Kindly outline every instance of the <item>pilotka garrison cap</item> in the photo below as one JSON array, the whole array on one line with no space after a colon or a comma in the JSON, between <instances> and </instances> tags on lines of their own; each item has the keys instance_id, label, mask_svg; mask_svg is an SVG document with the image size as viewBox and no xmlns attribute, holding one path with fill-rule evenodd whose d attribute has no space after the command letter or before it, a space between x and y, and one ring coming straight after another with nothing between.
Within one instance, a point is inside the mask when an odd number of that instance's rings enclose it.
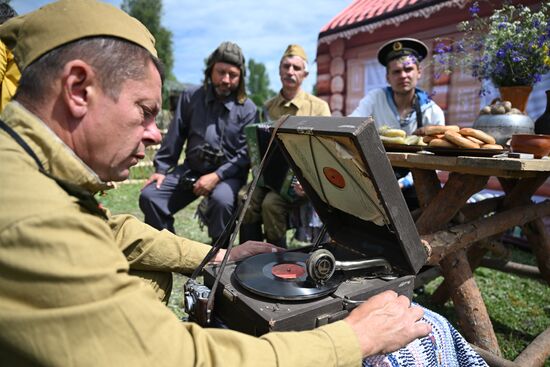
<instances>
[{"instance_id":1,"label":"pilotka garrison cap","mask_svg":"<svg viewBox=\"0 0 550 367\"><path fill-rule=\"evenodd\" d=\"M289 44L282 57L283 58L288 57L297 56L301 57L304 61L308 62L307 56L304 49L299 45L295 44L291 44L290 46Z\"/></svg>"},{"instance_id":2,"label":"pilotka garrison cap","mask_svg":"<svg viewBox=\"0 0 550 367\"><path fill-rule=\"evenodd\" d=\"M117 37L134 43L148 50L153 56L157 56L154 38L144 25L123 11L111 5L94 0L61 0L46 5L33 12L11 19L0 27L0 38L14 54L19 69L23 70L33 62L46 53L60 46L83 38L99 36Z\"/></svg>"},{"instance_id":3,"label":"pilotka garrison cap","mask_svg":"<svg viewBox=\"0 0 550 367\"><path fill-rule=\"evenodd\" d=\"M428 47L422 42L416 39L410 38L401 38L392 40L384 44L378 51L378 60L382 65L387 66L388 63L393 60L405 56L413 56L420 62L428 55Z\"/></svg>"}]
</instances>

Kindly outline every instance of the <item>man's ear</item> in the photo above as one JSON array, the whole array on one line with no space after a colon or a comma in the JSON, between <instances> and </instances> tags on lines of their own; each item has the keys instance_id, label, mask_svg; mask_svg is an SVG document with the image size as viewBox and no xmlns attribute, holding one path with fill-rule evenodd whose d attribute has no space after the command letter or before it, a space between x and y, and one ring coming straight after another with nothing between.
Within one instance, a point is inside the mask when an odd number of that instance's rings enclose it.
<instances>
[{"instance_id":1,"label":"man's ear","mask_svg":"<svg viewBox=\"0 0 550 367\"><path fill-rule=\"evenodd\" d=\"M81 60L70 60L65 66L63 70L63 98L70 113L76 118L81 118L87 113L91 97L93 96L93 89L97 81L95 72L89 64Z\"/></svg>"}]
</instances>

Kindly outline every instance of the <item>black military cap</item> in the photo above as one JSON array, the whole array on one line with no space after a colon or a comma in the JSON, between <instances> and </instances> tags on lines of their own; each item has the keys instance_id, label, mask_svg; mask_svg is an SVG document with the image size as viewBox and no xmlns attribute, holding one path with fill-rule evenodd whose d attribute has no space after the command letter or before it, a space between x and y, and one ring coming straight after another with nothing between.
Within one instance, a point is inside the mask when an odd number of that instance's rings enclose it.
<instances>
[{"instance_id":1,"label":"black military cap","mask_svg":"<svg viewBox=\"0 0 550 367\"><path fill-rule=\"evenodd\" d=\"M392 60L405 56L413 56L420 62L428 55L428 47L422 42L416 39L410 38L401 38L392 40L384 44L378 51L378 61L385 66Z\"/></svg>"}]
</instances>

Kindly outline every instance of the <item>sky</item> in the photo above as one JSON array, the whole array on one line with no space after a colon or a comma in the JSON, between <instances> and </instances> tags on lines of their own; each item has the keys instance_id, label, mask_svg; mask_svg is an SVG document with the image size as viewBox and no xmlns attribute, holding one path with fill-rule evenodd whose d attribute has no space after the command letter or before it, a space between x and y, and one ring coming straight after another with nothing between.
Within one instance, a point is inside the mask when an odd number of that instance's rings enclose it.
<instances>
[{"instance_id":1,"label":"sky","mask_svg":"<svg viewBox=\"0 0 550 367\"><path fill-rule=\"evenodd\" d=\"M304 47L309 59L310 76L304 81L303 89L310 93L316 78L316 66L314 62L316 52L318 35L321 28L350 4L353 0L309 0L293 1L265 0L163 0L162 25L173 33L174 73L179 82L197 84L203 80L204 59L223 41L232 41L240 45L247 60L251 58L266 65L270 81L270 88L277 91L281 88L278 72L278 63L288 44L297 43ZM52 1L44 0L12 0L11 5L20 14L30 12ZM123 0L107 0L118 7Z\"/></svg>"}]
</instances>

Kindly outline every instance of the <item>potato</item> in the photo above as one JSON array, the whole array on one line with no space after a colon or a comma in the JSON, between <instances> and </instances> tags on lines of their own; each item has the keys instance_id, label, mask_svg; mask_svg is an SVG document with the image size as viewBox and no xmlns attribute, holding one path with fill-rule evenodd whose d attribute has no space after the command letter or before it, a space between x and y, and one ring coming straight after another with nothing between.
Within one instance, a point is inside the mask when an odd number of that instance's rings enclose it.
<instances>
[{"instance_id":1,"label":"potato","mask_svg":"<svg viewBox=\"0 0 550 367\"><path fill-rule=\"evenodd\" d=\"M492 106L491 107L491 114L505 114L506 111L504 106L500 105L494 105Z\"/></svg>"},{"instance_id":2,"label":"potato","mask_svg":"<svg viewBox=\"0 0 550 367\"><path fill-rule=\"evenodd\" d=\"M510 112L512 108L512 103L509 101L504 101L500 104L505 107L505 112Z\"/></svg>"},{"instance_id":3,"label":"potato","mask_svg":"<svg viewBox=\"0 0 550 367\"><path fill-rule=\"evenodd\" d=\"M486 106L484 107L480 110L480 114L483 115L487 114L491 114L491 108L490 106Z\"/></svg>"}]
</instances>

